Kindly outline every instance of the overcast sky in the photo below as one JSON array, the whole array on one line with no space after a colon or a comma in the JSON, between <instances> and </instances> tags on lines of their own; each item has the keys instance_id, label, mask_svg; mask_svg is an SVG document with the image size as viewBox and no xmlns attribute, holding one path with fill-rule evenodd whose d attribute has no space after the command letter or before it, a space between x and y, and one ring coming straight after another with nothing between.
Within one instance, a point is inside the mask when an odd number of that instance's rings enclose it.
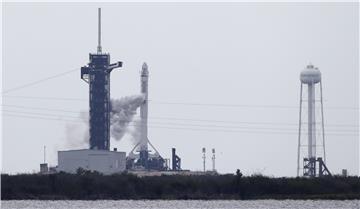
<instances>
[{"instance_id":1,"label":"overcast sky","mask_svg":"<svg viewBox=\"0 0 360 209\"><path fill-rule=\"evenodd\" d=\"M216 148L216 169L222 173L234 172L238 168L246 175L257 173L276 176L295 176L296 172L300 87L299 74L311 61L322 73L326 141L327 167L334 173L340 173L344 167L353 175L358 173L359 165L359 36L358 3L110 3L106 4L74 3L51 4L41 3L5 3L3 7L3 91L72 70L76 71L3 94L3 152L2 172L9 173L37 171L43 159L43 145L47 147L47 161L54 167L57 163L57 151L87 147L83 142L84 126L79 118L80 112L88 112L88 84L80 79L80 67L88 64L88 53L96 51L97 33L97 7L101 6L103 15L103 51L110 53L112 62L123 61L123 69L113 71L111 77L111 98L119 98L140 93L139 72L144 61L148 64L150 73L149 86L149 138L164 158L170 158L171 148L176 147L184 169L198 170L202 169L201 147L207 147L207 168L211 170L211 148ZM128 153L132 148L131 137L127 135L120 141L111 140L111 146Z\"/></svg>"}]
</instances>

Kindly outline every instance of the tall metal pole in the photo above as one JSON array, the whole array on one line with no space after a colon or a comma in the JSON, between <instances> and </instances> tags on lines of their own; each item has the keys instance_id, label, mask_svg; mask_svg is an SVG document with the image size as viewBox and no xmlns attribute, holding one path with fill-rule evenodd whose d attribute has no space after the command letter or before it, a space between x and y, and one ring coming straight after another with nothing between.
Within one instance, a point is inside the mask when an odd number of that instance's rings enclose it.
<instances>
[{"instance_id":1,"label":"tall metal pole","mask_svg":"<svg viewBox=\"0 0 360 209\"><path fill-rule=\"evenodd\" d=\"M325 145L325 137L324 122L323 104L323 100L322 87L322 81L320 81L320 90L321 104L321 108L322 124L322 130L323 146L324 163L326 164L326 160Z\"/></svg>"},{"instance_id":2,"label":"tall metal pole","mask_svg":"<svg viewBox=\"0 0 360 209\"><path fill-rule=\"evenodd\" d=\"M101 40L101 8L98 8L98 42L97 53L100 54L102 53Z\"/></svg>"},{"instance_id":3,"label":"tall metal pole","mask_svg":"<svg viewBox=\"0 0 360 209\"><path fill-rule=\"evenodd\" d=\"M302 93L303 85L301 82L300 93L300 104L299 117L299 121L298 138L298 147L297 164L297 176L299 176L300 166L300 149L301 145L300 141L301 137L301 128L302 122L301 118L302 114Z\"/></svg>"},{"instance_id":4,"label":"tall metal pole","mask_svg":"<svg viewBox=\"0 0 360 209\"><path fill-rule=\"evenodd\" d=\"M46 162L46 146L44 146L44 165Z\"/></svg>"}]
</instances>

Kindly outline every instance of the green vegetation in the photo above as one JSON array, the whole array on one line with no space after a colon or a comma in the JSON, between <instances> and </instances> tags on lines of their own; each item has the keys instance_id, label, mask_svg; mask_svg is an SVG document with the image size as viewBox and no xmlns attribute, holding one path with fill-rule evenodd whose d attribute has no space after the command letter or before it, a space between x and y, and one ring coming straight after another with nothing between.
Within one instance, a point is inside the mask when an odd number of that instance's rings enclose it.
<instances>
[{"instance_id":1,"label":"green vegetation","mask_svg":"<svg viewBox=\"0 0 360 209\"><path fill-rule=\"evenodd\" d=\"M60 173L47 175L29 174L10 175L4 174L1 175L2 184L1 191L1 199L5 200L16 199L79 199L83 200L102 199L266 199L270 198L277 199L360 199L360 177L327 177L310 179L306 178L273 178L261 176L244 176L239 172L233 175L178 176L165 176L139 177L128 174L121 174L105 176L95 172L82 171L75 174Z\"/></svg>"}]
</instances>

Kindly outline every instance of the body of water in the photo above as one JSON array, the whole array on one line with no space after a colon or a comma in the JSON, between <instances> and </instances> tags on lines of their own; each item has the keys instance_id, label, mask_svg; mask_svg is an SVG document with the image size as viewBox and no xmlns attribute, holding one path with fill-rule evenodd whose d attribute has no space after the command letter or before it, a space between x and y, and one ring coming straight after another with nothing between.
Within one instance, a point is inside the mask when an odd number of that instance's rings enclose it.
<instances>
[{"instance_id":1,"label":"body of water","mask_svg":"<svg viewBox=\"0 0 360 209\"><path fill-rule=\"evenodd\" d=\"M343 201L331 200L252 200L248 201L228 200L213 200L209 201L199 200L169 200L171 201L163 200L125 200L113 201L109 200L87 201L44 201L22 200L17 201L1 201L1 209L360 209L360 200L347 200Z\"/></svg>"}]
</instances>

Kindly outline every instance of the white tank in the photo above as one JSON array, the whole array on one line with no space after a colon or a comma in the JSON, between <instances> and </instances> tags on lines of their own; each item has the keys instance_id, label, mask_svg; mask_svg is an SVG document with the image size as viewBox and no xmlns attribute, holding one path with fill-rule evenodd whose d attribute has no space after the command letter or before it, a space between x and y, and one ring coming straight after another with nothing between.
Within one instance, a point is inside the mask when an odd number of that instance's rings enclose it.
<instances>
[{"instance_id":1,"label":"white tank","mask_svg":"<svg viewBox=\"0 0 360 209\"><path fill-rule=\"evenodd\" d=\"M314 66L310 64L301 72L300 77L301 82L305 84L312 84L319 83L321 80L321 72L317 69L319 68L314 68Z\"/></svg>"}]
</instances>

